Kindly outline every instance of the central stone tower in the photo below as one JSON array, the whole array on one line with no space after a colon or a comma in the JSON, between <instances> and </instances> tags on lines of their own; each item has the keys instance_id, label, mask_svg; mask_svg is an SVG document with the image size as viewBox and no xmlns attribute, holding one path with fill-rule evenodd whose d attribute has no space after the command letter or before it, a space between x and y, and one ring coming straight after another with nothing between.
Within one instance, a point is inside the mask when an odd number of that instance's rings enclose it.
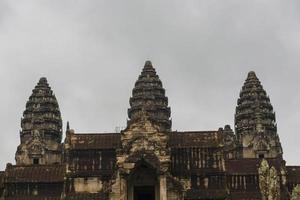
<instances>
[{"instance_id":1,"label":"central stone tower","mask_svg":"<svg viewBox=\"0 0 300 200\"><path fill-rule=\"evenodd\" d=\"M127 128L121 132L121 146L117 151L117 169L115 182L112 187L112 191L110 195L110 199L115 200L123 200L146 199L156 199L165 200L170 199L171 195L177 196L174 200L179 200L182 192L177 190L168 191L176 181L169 175L170 157L170 150L168 146L169 134L171 130L170 109L168 106L168 99L165 95L165 91L157 74L150 61L147 60L141 74L137 80L130 99L130 106L128 113L129 118Z\"/></svg>"},{"instance_id":2,"label":"central stone tower","mask_svg":"<svg viewBox=\"0 0 300 200\"><path fill-rule=\"evenodd\" d=\"M150 61L146 61L146 62L141 74L135 84L135 86L132 92L132 96L130 99L130 107L128 110L128 115L129 119L128 124L129 125L136 122L140 120L143 113L145 112L149 119L160 127L160 131L171 131L171 124L170 116L171 114L170 107L168 107L168 99L165 95L165 90L162 85L162 83L157 74Z\"/></svg>"}]
</instances>

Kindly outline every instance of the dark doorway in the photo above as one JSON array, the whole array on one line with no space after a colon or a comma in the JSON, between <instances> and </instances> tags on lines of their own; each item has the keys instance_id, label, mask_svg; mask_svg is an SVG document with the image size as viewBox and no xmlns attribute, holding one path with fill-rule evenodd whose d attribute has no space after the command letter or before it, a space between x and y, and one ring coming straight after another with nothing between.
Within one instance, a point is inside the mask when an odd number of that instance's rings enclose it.
<instances>
[{"instance_id":1,"label":"dark doorway","mask_svg":"<svg viewBox=\"0 0 300 200\"><path fill-rule=\"evenodd\" d=\"M36 165L40 164L39 163L39 159L38 158L34 158L33 160L33 164Z\"/></svg>"},{"instance_id":2,"label":"dark doorway","mask_svg":"<svg viewBox=\"0 0 300 200\"><path fill-rule=\"evenodd\" d=\"M259 154L259 158L262 159L264 158L264 154Z\"/></svg>"},{"instance_id":3,"label":"dark doorway","mask_svg":"<svg viewBox=\"0 0 300 200\"><path fill-rule=\"evenodd\" d=\"M155 200L155 190L154 186L138 186L134 187L134 200Z\"/></svg>"}]
</instances>

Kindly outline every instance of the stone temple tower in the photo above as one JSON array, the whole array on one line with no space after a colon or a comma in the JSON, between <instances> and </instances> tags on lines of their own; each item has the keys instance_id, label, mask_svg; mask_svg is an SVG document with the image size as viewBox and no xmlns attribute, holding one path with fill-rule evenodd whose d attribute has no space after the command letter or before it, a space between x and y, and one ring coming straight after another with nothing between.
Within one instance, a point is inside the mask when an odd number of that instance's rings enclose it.
<instances>
[{"instance_id":1,"label":"stone temple tower","mask_svg":"<svg viewBox=\"0 0 300 200\"><path fill-rule=\"evenodd\" d=\"M282 149L277 132L277 128L275 114L269 98L267 94L256 75L254 71L248 72L248 76L242 88L237 104L235 116L235 129L240 146L242 155L245 158L271 158L282 157Z\"/></svg>"},{"instance_id":2,"label":"stone temple tower","mask_svg":"<svg viewBox=\"0 0 300 200\"><path fill-rule=\"evenodd\" d=\"M136 82L132 92L132 96L130 99L130 107L128 110L128 115L129 119L127 128L121 132L121 148L117 149L117 158L116 165L117 171L115 176L116 178L110 194L110 199L115 200L150 199L160 199L164 200L171 199L176 199L170 197L173 195L177 196L181 194L181 187L173 188L171 184L177 185L181 185L168 173L170 164L170 149L168 148L169 134L171 130L170 109L168 106L168 99L165 94L165 90L162 85L162 83L157 74L150 61L146 61L141 74ZM169 187L174 189L168 192ZM170 180L174 180L172 183Z\"/></svg>"},{"instance_id":3,"label":"stone temple tower","mask_svg":"<svg viewBox=\"0 0 300 200\"><path fill-rule=\"evenodd\" d=\"M23 114L23 118L21 120L21 130L20 135L21 143L18 147L15 157L17 165L48 164L61 163L61 158L62 148L61 144L62 134L62 121L58 103L54 94L47 82L47 78L41 78L38 83L33 90L32 94L26 104L26 108Z\"/></svg>"},{"instance_id":4,"label":"stone temple tower","mask_svg":"<svg viewBox=\"0 0 300 200\"><path fill-rule=\"evenodd\" d=\"M149 118L149 119L160 127L161 131L171 131L171 126L170 113L171 115L170 107L168 107L168 99L165 95L165 90L160 79L152 65L151 61L146 61L145 65L141 74L135 84L135 86L132 92L132 96L130 99L130 107L128 110L128 115L129 119L128 124L129 125L141 119L142 114L146 114Z\"/></svg>"}]
</instances>

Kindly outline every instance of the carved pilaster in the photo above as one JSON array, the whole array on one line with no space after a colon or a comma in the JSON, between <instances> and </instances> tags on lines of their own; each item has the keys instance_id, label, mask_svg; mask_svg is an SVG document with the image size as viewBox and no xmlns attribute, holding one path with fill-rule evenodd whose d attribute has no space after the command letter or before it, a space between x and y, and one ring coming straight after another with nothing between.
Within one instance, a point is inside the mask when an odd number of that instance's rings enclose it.
<instances>
[{"instance_id":1,"label":"carved pilaster","mask_svg":"<svg viewBox=\"0 0 300 200\"><path fill-rule=\"evenodd\" d=\"M160 193L160 200L167 200L167 182L166 175L160 175L159 179Z\"/></svg>"},{"instance_id":2,"label":"carved pilaster","mask_svg":"<svg viewBox=\"0 0 300 200\"><path fill-rule=\"evenodd\" d=\"M127 200L127 183L126 179L122 176L121 176L119 172L118 172L115 180L111 187L110 200Z\"/></svg>"}]
</instances>

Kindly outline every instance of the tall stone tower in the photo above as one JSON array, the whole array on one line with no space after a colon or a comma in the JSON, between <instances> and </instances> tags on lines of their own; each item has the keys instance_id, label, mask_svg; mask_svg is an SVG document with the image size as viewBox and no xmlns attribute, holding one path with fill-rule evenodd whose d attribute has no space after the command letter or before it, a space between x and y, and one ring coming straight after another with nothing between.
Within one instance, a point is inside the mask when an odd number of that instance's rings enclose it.
<instances>
[{"instance_id":1,"label":"tall stone tower","mask_svg":"<svg viewBox=\"0 0 300 200\"><path fill-rule=\"evenodd\" d=\"M47 82L47 78L41 78L38 83L33 90L32 94L26 104L26 108L23 113L23 117L21 120L21 129L20 135L21 143L18 147L15 157L17 165L46 164L61 163L61 158L62 148L61 144L62 134L62 121L58 103L54 94Z\"/></svg>"},{"instance_id":2,"label":"tall stone tower","mask_svg":"<svg viewBox=\"0 0 300 200\"><path fill-rule=\"evenodd\" d=\"M135 84L130 101L130 107L128 110L129 119L127 128L121 132L121 147L117 151L117 167L116 178L110 194L110 199L115 200L150 199L159 199L164 200L171 199L171 196L178 196L182 193L180 189L176 188L172 188L172 184L169 180L173 180L177 183L174 185L181 185L169 174L170 158L170 150L168 147L169 136L168 132L171 131L170 108L168 105L168 99L165 95L165 91L157 74L150 61L146 61L141 74ZM168 191L171 187L173 191Z\"/></svg>"},{"instance_id":3,"label":"tall stone tower","mask_svg":"<svg viewBox=\"0 0 300 200\"><path fill-rule=\"evenodd\" d=\"M128 110L128 115L129 119L128 124L129 125L141 119L143 113L147 115L149 119L160 127L160 131L171 131L171 126L170 113L171 115L170 107L168 107L168 99L165 95L165 89L163 88L162 83L157 74L150 61L146 61L146 62L141 74L135 84L135 86L132 92L132 96L130 99L130 107Z\"/></svg>"},{"instance_id":4,"label":"tall stone tower","mask_svg":"<svg viewBox=\"0 0 300 200\"><path fill-rule=\"evenodd\" d=\"M267 94L256 75L254 71L248 72L248 76L242 88L237 104L235 116L235 129L237 136L241 149L243 158L271 158L282 157L282 149L277 132L277 128L275 114L269 98Z\"/></svg>"}]
</instances>

